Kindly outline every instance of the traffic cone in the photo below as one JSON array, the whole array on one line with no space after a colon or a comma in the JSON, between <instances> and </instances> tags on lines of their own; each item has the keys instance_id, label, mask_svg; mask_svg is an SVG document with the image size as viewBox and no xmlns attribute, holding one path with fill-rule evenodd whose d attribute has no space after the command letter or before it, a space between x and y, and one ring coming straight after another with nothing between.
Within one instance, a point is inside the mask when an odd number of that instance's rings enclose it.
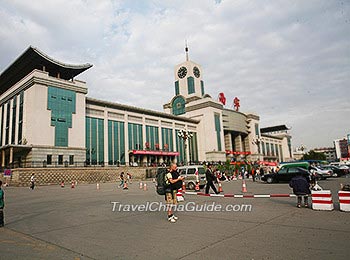
<instances>
[{"instance_id":1,"label":"traffic cone","mask_svg":"<svg viewBox=\"0 0 350 260\"><path fill-rule=\"evenodd\" d=\"M195 189L195 191L199 191L200 190L199 183L200 182L196 182Z\"/></svg>"},{"instance_id":2,"label":"traffic cone","mask_svg":"<svg viewBox=\"0 0 350 260\"><path fill-rule=\"evenodd\" d=\"M71 188L75 188L75 183L73 181L71 184Z\"/></svg>"},{"instance_id":3,"label":"traffic cone","mask_svg":"<svg viewBox=\"0 0 350 260\"><path fill-rule=\"evenodd\" d=\"M100 188L100 186L98 182L96 185L96 189L99 190Z\"/></svg>"},{"instance_id":4,"label":"traffic cone","mask_svg":"<svg viewBox=\"0 0 350 260\"><path fill-rule=\"evenodd\" d=\"M180 202L184 201L184 198L182 192L182 188L178 189L176 196L177 197L177 201Z\"/></svg>"},{"instance_id":5,"label":"traffic cone","mask_svg":"<svg viewBox=\"0 0 350 260\"><path fill-rule=\"evenodd\" d=\"M139 184L139 189L143 189L143 183L141 181Z\"/></svg>"},{"instance_id":6,"label":"traffic cone","mask_svg":"<svg viewBox=\"0 0 350 260\"><path fill-rule=\"evenodd\" d=\"M218 187L218 192L223 192L222 186L221 182L218 183L219 189Z\"/></svg>"},{"instance_id":7,"label":"traffic cone","mask_svg":"<svg viewBox=\"0 0 350 260\"><path fill-rule=\"evenodd\" d=\"M143 188L144 191L147 191L147 185L148 184L144 183Z\"/></svg>"},{"instance_id":8,"label":"traffic cone","mask_svg":"<svg viewBox=\"0 0 350 260\"><path fill-rule=\"evenodd\" d=\"M242 192L244 193L248 192L247 191L245 180L243 180L242 183Z\"/></svg>"},{"instance_id":9,"label":"traffic cone","mask_svg":"<svg viewBox=\"0 0 350 260\"><path fill-rule=\"evenodd\" d=\"M60 185L62 189L63 188L65 187L64 181L62 181Z\"/></svg>"},{"instance_id":10,"label":"traffic cone","mask_svg":"<svg viewBox=\"0 0 350 260\"><path fill-rule=\"evenodd\" d=\"M186 185L184 180L182 186L182 191L185 192L186 190Z\"/></svg>"},{"instance_id":11,"label":"traffic cone","mask_svg":"<svg viewBox=\"0 0 350 260\"><path fill-rule=\"evenodd\" d=\"M127 182L124 182L123 189L124 190L128 189Z\"/></svg>"}]
</instances>

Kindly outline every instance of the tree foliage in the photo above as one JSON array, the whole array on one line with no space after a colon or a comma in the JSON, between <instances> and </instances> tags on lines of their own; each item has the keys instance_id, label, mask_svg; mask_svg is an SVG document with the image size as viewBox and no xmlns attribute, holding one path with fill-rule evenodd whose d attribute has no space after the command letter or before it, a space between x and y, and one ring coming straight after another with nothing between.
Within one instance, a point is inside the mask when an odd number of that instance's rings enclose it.
<instances>
[{"instance_id":1,"label":"tree foliage","mask_svg":"<svg viewBox=\"0 0 350 260\"><path fill-rule=\"evenodd\" d=\"M324 153L316 152L313 150L311 150L311 151L303 155L302 160L326 160L326 155Z\"/></svg>"}]
</instances>

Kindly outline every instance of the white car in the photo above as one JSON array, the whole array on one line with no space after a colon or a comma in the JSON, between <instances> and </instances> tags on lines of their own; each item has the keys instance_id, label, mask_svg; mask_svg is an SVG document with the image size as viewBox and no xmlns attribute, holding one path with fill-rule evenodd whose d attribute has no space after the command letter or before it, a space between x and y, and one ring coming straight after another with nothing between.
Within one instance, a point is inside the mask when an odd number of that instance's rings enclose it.
<instances>
[{"instance_id":1,"label":"white car","mask_svg":"<svg viewBox=\"0 0 350 260\"><path fill-rule=\"evenodd\" d=\"M333 176L333 171L328 169L324 169L326 170L320 168L316 166L310 166L310 172L321 179L326 179Z\"/></svg>"}]
</instances>

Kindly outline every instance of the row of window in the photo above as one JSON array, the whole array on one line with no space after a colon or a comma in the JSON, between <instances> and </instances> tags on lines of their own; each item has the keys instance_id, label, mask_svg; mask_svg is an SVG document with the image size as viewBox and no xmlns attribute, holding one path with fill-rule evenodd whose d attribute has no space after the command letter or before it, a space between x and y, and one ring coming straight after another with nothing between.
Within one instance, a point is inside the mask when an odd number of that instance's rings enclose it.
<instances>
[{"instance_id":1,"label":"row of window","mask_svg":"<svg viewBox=\"0 0 350 260\"><path fill-rule=\"evenodd\" d=\"M266 156L274 156L278 157L283 158L282 150L282 146L277 144L269 143L262 142L261 144L262 150L263 155Z\"/></svg>"},{"instance_id":2,"label":"row of window","mask_svg":"<svg viewBox=\"0 0 350 260\"><path fill-rule=\"evenodd\" d=\"M65 162L65 164L69 163L67 164L72 165L74 164L74 155L69 155L68 161L64 161L64 156L62 155L58 155L57 158L57 164L59 165L63 165ZM51 155L47 155L46 165L47 164L48 165L52 165L53 163L53 155L49 154Z\"/></svg>"},{"instance_id":3,"label":"row of window","mask_svg":"<svg viewBox=\"0 0 350 260\"><path fill-rule=\"evenodd\" d=\"M194 79L193 77L189 77L187 78L188 94L192 94L195 93L195 88ZM175 81L175 95L179 95L180 94L179 87L179 81ZM203 97L204 93L204 83L201 79L201 94Z\"/></svg>"},{"instance_id":4,"label":"row of window","mask_svg":"<svg viewBox=\"0 0 350 260\"><path fill-rule=\"evenodd\" d=\"M18 95L14 96L12 99L1 105L1 109L0 132L0 146L11 144L22 144L23 140L22 139L23 117L23 111L24 93L23 91ZM16 138L16 132L17 134L17 141ZM16 118L18 113L18 119Z\"/></svg>"},{"instance_id":5,"label":"row of window","mask_svg":"<svg viewBox=\"0 0 350 260\"><path fill-rule=\"evenodd\" d=\"M128 150L157 150L172 151L174 150L173 137L173 129L167 128L161 128L161 136L163 147L159 146L160 137L159 136L159 128L154 126L145 126L146 130L145 141L143 135L143 124L128 123ZM103 119L94 118L90 117L86 117L86 157L88 164L102 164L104 161L104 124ZM109 164L125 163L125 126L124 122L108 120L108 160ZM198 160L197 139L196 133L193 133L193 137L189 139L190 159L194 161ZM177 159L180 161L184 161L184 142L178 135L178 130L175 131L176 143L176 149L180 154Z\"/></svg>"}]
</instances>

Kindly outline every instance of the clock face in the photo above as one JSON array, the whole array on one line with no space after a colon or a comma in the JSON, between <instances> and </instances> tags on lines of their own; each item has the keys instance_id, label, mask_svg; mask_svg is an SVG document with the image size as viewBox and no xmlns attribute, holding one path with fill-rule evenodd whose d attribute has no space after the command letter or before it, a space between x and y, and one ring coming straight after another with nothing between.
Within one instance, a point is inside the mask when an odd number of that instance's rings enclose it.
<instances>
[{"instance_id":1,"label":"clock face","mask_svg":"<svg viewBox=\"0 0 350 260\"><path fill-rule=\"evenodd\" d=\"M193 69L193 73L195 76L195 77L199 78L200 76L200 69L199 71L198 67L194 67Z\"/></svg>"},{"instance_id":2,"label":"clock face","mask_svg":"<svg viewBox=\"0 0 350 260\"><path fill-rule=\"evenodd\" d=\"M187 71L186 67L181 67L178 71L178 77L180 78L184 78L186 76L187 72Z\"/></svg>"}]
</instances>

